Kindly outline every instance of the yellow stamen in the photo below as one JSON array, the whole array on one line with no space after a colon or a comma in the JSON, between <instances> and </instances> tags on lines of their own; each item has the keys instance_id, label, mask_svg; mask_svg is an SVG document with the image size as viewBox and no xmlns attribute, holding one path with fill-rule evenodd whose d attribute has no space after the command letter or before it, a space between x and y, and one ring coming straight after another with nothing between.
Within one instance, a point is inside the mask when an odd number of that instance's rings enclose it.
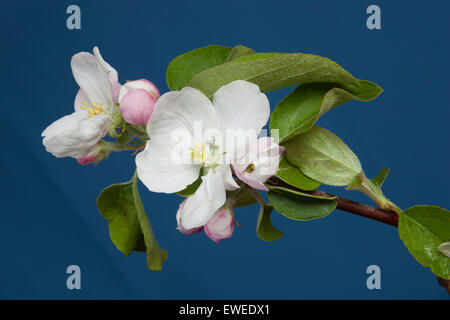
<instances>
[{"instance_id":1,"label":"yellow stamen","mask_svg":"<svg viewBox=\"0 0 450 320\"><path fill-rule=\"evenodd\" d=\"M92 107L87 106L83 100L80 107L80 108L88 111L88 117L92 117L98 115L102 113L106 113L104 109L102 107L102 103L92 102Z\"/></svg>"},{"instance_id":2,"label":"yellow stamen","mask_svg":"<svg viewBox=\"0 0 450 320\"><path fill-rule=\"evenodd\" d=\"M248 173L252 173L255 169L255 166L252 162L244 171Z\"/></svg>"},{"instance_id":3,"label":"yellow stamen","mask_svg":"<svg viewBox=\"0 0 450 320\"><path fill-rule=\"evenodd\" d=\"M191 159L194 160L201 162L204 162L205 160L209 155L208 151L206 150L205 149L205 145L196 142L193 148L190 148L191 152Z\"/></svg>"}]
</instances>

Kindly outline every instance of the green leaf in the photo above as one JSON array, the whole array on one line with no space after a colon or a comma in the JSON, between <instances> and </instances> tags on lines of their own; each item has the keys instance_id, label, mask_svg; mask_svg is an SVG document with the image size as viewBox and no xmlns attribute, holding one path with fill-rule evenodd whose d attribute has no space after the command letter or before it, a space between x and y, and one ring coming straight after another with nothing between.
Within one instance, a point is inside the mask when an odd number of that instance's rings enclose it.
<instances>
[{"instance_id":1,"label":"green leaf","mask_svg":"<svg viewBox=\"0 0 450 320\"><path fill-rule=\"evenodd\" d=\"M251 55L255 54L255 51L253 49L246 47L242 45L238 45L234 47L233 48L228 57L226 61L227 62L234 60L235 60L242 57Z\"/></svg>"},{"instance_id":2,"label":"green leaf","mask_svg":"<svg viewBox=\"0 0 450 320\"><path fill-rule=\"evenodd\" d=\"M127 256L133 251L145 251L145 244L138 216L135 207L132 189L132 181L128 182L112 185L104 189L100 194L97 200L97 205L99 210L102 215L108 222L109 230L111 239L118 249Z\"/></svg>"},{"instance_id":3,"label":"green leaf","mask_svg":"<svg viewBox=\"0 0 450 320\"><path fill-rule=\"evenodd\" d=\"M267 193L268 198L270 203L278 212L291 219L304 221L321 218L325 217L335 210L337 203L337 197L325 197L315 196L300 192L280 187L269 186L270 192Z\"/></svg>"},{"instance_id":4,"label":"green leaf","mask_svg":"<svg viewBox=\"0 0 450 320\"><path fill-rule=\"evenodd\" d=\"M97 200L97 205L99 210L103 217L107 220L111 239L118 249L127 256L133 251L147 251L147 264L151 270L161 270L163 261L167 258L167 253L164 249L160 248L155 238L149 221L144 211L137 188L137 180L136 175L131 181L110 186L104 189L100 194Z\"/></svg>"},{"instance_id":5,"label":"green leaf","mask_svg":"<svg viewBox=\"0 0 450 320\"><path fill-rule=\"evenodd\" d=\"M271 214L274 207L266 205L267 206L261 206L259 214L257 221L257 234L259 238L265 241L274 241L279 239L285 234L275 228L274 228L271 222Z\"/></svg>"},{"instance_id":6,"label":"green leaf","mask_svg":"<svg viewBox=\"0 0 450 320\"><path fill-rule=\"evenodd\" d=\"M321 127L316 126L305 133L298 135L286 143L286 150L285 154L289 162L300 169L307 176L319 182L330 185L339 186L343 186L351 184L362 171L361 165L357 157L345 143L333 133Z\"/></svg>"},{"instance_id":7,"label":"green leaf","mask_svg":"<svg viewBox=\"0 0 450 320\"><path fill-rule=\"evenodd\" d=\"M200 175L198 178L198 179L191 184L187 186L184 190L177 192L178 195L185 197L193 195L198 188L201 184L202 183L202 179Z\"/></svg>"},{"instance_id":8,"label":"green leaf","mask_svg":"<svg viewBox=\"0 0 450 320\"><path fill-rule=\"evenodd\" d=\"M172 91L181 90L192 78L194 76L202 71L225 62L232 51L232 47L227 47L216 45L211 45L190 51L173 59L169 64L166 75L166 80L169 87Z\"/></svg>"},{"instance_id":9,"label":"green leaf","mask_svg":"<svg viewBox=\"0 0 450 320\"><path fill-rule=\"evenodd\" d=\"M240 195L233 207L238 208L247 206L255 204L257 202L254 197L253 197L249 191L245 191L244 193ZM232 193L233 192L227 191L227 195L231 195Z\"/></svg>"},{"instance_id":10,"label":"green leaf","mask_svg":"<svg viewBox=\"0 0 450 320\"><path fill-rule=\"evenodd\" d=\"M361 90L358 94L353 94L341 88L336 88L334 84L324 83L314 83L299 86L278 104L271 116L270 125L271 133L274 129L278 129L279 141L283 142L297 135L307 131L312 127L323 114L339 105L354 99L362 101L370 101L377 97L382 91L380 87L368 81L360 80Z\"/></svg>"},{"instance_id":11,"label":"green leaf","mask_svg":"<svg viewBox=\"0 0 450 320\"><path fill-rule=\"evenodd\" d=\"M389 173L390 169L388 168L384 168L379 172L375 178L371 179L374 184L379 187L381 187L383 184Z\"/></svg>"},{"instance_id":12,"label":"green leaf","mask_svg":"<svg viewBox=\"0 0 450 320\"><path fill-rule=\"evenodd\" d=\"M279 164L279 169L276 176L286 183L297 188L305 190L313 190L320 186L320 183L308 177L299 169L291 165L287 160L285 156L283 156Z\"/></svg>"},{"instance_id":13,"label":"green leaf","mask_svg":"<svg viewBox=\"0 0 450 320\"><path fill-rule=\"evenodd\" d=\"M295 85L316 82L323 82L334 83L353 92L360 92L360 84L358 80L336 63L326 58L310 54L292 53L258 53L252 55L246 56L227 63L221 64L203 71L194 76L188 84L191 87L197 88L210 98L222 86L236 80L245 80L257 84L262 92L267 92Z\"/></svg>"},{"instance_id":14,"label":"green leaf","mask_svg":"<svg viewBox=\"0 0 450 320\"><path fill-rule=\"evenodd\" d=\"M434 206L415 206L408 209L399 215L399 224L398 228L400 237L409 251L415 258L418 262L427 267L431 268L432 272L439 277L446 279L450 279L450 259L440 252L438 248L445 242L450 242L450 213L448 210Z\"/></svg>"}]
</instances>

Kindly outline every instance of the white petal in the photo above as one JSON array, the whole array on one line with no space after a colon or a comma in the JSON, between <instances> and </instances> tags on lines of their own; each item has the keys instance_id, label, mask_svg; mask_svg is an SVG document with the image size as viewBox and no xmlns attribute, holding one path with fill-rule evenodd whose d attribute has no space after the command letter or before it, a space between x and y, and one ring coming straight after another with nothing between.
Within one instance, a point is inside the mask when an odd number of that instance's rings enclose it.
<instances>
[{"instance_id":1,"label":"white petal","mask_svg":"<svg viewBox=\"0 0 450 320\"><path fill-rule=\"evenodd\" d=\"M101 64L106 71L108 75L109 82L113 97L113 103L115 103L118 101L120 90L120 84L118 81L118 72L109 64L105 61L101 55L99 50L98 47L94 47L93 51L95 56Z\"/></svg>"},{"instance_id":2,"label":"white petal","mask_svg":"<svg viewBox=\"0 0 450 320\"><path fill-rule=\"evenodd\" d=\"M81 108L83 106L92 107L91 103L90 103L89 99L82 89L78 89L80 90L78 91L74 101L74 110L77 112L81 112L86 111L85 109Z\"/></svg>"},{"instance_id":3,"label":"white petal","mask_svg":"<svg viewBox=\"0 0 450 320\"><path fill-rule=\"evenodd\" d=\"M171 149L172 145L171 141L166 142L157 137L152 137L147 143L145 149L136 156L137 173L139 178L149 190L154 192L171 193L177 192L184 189L198 178L201 167L200 165L184 164L173 163L171 157L172 150Z\"/></svg>"},{"instance_id":4,"label":"white petal","mask_svg":"<svg viewBox=\"0 0 450 320\"><path fill-rule=\"evenodd\" d=\"M193 196L189 197L186 201L180 212L181 222L182 226L186 229L196 228L205 225L217 210L225 203L226 197L223 178L221 172L210 170L206 176L202 177L203 181Z\"/></svg>"},{"instance_id":5,"label":"white petal","mask_svg":"<svg viewBox=\"0 0 450 320\"><path fill-rule=\"evenodd\" d=\"M217 128L218 124L216 112L210 100L202 93L199 90L188 87L184 87L181 91L175 91L166 93L160 97L155 105L152 116L147 126L147 132L151 137L155 134L160 134L162 129L165 133L168 123L174 122L170 126L171 130L176 127L186 129L194 135L194 124L203 124L203 129L210 128Z\"/></svg>"},{"instance_id":6,"label":"white petal","mask_svg":"<svg viewBox=\"0 0 450 320\"><path fill-rule=\"evenodd\" d=\"M94 145L105 135L111 118L105 114L102 114L89 118L86 112L75 112L56 121L46 128L42 133L43 141L47 151L59 158L68 156L76 158L86 156Z\"/></svg>"},{"instance_id":7,"label":"white petal","mask_svg":"<svg viewBox=\"0 0 450 320\"><path fill-rule=\"evenodd\" d=\"M237 80L221 87L213 96L213 103L217 110L225 129L254 129L258 134L268 121L270 113L270 104L265 94L261 93L258 86L249 82L241 80Z\"/></svg>"},{"instance_id":8,"label":"white petal","mask_svg":"<svg viewBox=\"0 0 450 320\"><path fill-rule=\"evenodd\" d=\"M94 47L93 52L95 56L101 64L103 67L109 74L111 78L117 81L118 79L118 74L116 70L109 64L105 61L101 55L99 50L98 47Z\"/></svg>"},{"instance_id":9,"label":"white petal","mask_svg":"<svg viewBox=\"0 0 450 320\"><path fill-rule=\"evenodd\" d=\"M85 94L89 99L90 102L101 103L103 109L111 113L113 106L112 90L110 85L108 73L103 66L94 55L86 52L80 52L72 57L71 64L73 75L76 81Z\"/></svg>"},{"instance_id":10,"label":"white petal","mask_svg":"<svg viewBox=\"0 0 450 320\"><path fill-rule=\"evenodd\" d=\"M139 177L150 191L168 193L179 192L198 178L201 165L191 163L191 148L195 140L194 133L194 126L196 121L205 125L215 123L215 111L210 101L200 91L190 88L185 88L181 91L169 92L160 97L156 104L151 118L147 126L147 130L151 139L147 143L145 150L136 156L136 163Z\"/></svg>"},{"instance_id":11,"label":"white petal","mask_svg":"<svg viewBox=\"0 0 450 320\"><path fill-rule=\"evenodd\" d=\"M224 165L220 167L215 170L221 170L224 181L224 185L226 190L235 190L239 188L239 186L233 178L233 177L230 166L228 165Z\"/></svg>"}]
</instances>

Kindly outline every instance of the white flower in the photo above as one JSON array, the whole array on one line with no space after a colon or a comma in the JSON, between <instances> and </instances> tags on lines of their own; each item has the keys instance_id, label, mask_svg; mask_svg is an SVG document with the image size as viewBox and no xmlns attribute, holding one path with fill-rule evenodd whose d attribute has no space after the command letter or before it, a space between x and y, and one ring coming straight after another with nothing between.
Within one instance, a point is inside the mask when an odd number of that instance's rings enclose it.
<instances>
[{"instance_id":1,"label":"white flower","mask_svg":"<svg viewBox=\"0 0 450 320\"><path fill-rule=\"evenodd\" d=\"M226 196L225 190L231 190L239 188L232 176L230 163L241 157L251 142L255 141L261 129L267 122L270 111L268 99L256 85L245 81L237 80L222 87L214 94L212 103L202 92L187 86L180 91L166 93L159 98L147 127L150 138L146 145L145 150L136 156L137 175L150 191L169 193L181 191L198 178L202 168L203 175L201 184L193 196L187 198L179 213L179 220L184 230L204 226L216 211L225 204ZM238 135L232 139L224 139L230 136L230 132ZM201 127L200 133L197 126Z\"/></svg>"},{"instance_id":2,"label":"white flower","mask_svg":"<svg viewBox=\"0 0 450 320\"><path fill-rule=\"evenodd\" d=\"M76 158L86 156L97 143L106 133L111 122L116 103L120 90L120 86L117 73L109 64L104 61L97 47L93 49L94 55L86 52L80 52L72 57L71 64L73 75L80 88L76 96L74 104L75 112L60 119L54 122L42 132L43 139L43 143L47 151L59 158L68 156Z\"/></svg>"}]
</instances>

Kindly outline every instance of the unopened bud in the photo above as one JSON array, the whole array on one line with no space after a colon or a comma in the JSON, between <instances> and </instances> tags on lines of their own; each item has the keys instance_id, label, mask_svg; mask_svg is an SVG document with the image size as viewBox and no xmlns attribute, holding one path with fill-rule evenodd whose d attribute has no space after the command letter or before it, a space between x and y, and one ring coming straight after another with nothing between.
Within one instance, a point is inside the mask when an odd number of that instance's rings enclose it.
<instances>
[{"instance_id":1,"label":"unopened bud","mask_svg":"<svg viewBox=\"0 0 450 320\"><path fill-rule=\"evenodd\" d=\"M204 227L204 230L207 236L212 240L216 242L231 237L233 233L234 229L234 220L231 209L225 206L216 211L213 215L208 222Z\"/></svg>"},{"instance_id":2,"label":"unopened bud","mask_svg":"<svg viewBox=\"0 0 450 320\"><path fill-rule=\"evenodd\" d=\"M149 81L144 79L128 82L124 85L121 88L119 99L120 106L120 110L125 121L135 125L146 125L150 118L156 102L160 95L159 91L154 84Z\"/></svg>"},{"instance_id":3,"label":"unopened bud","mask_svg":"<svg viewBox=\"0 0 450 320\"><path fill-rule=\"evenodd\" d=\"M106 142L102 140L95 145L87 155L76 159L79 164L84 165L91 163L96 163L96 164L105 159L109 156L110 151Z\"/></svg>"}]
</instances>

